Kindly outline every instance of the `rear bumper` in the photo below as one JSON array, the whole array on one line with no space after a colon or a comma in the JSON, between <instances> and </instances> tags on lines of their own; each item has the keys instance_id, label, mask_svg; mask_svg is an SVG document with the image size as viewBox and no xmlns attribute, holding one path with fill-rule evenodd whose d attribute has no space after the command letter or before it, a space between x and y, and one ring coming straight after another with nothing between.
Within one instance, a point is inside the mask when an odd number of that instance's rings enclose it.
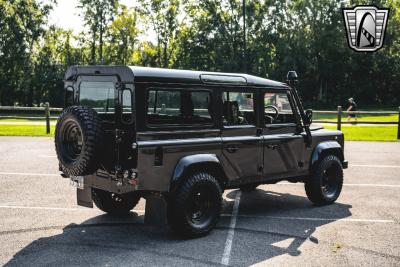
<instances>
[{"instance_id":1,"label":"rear bumper","mask_svg":"<svg viewBox=\"0 0 400 267\"><path fill-rule=\"evenodd\" d=\"M342 165L343 169L347 169L348 167L348 161L346 160L345 159L342 163Z\"/></svg>"}]
</instances>

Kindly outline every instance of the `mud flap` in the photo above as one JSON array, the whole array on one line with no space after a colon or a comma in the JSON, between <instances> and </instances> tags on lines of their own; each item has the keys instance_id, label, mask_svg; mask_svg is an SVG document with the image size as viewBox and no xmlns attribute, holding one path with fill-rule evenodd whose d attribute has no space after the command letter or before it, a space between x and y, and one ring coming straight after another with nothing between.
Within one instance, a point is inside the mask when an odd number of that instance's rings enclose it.
<instances>
[{"instance_id":1,"label":"mud flap","mask_svg":"<svg viewBox=\"0 0 400 267\"><path fill-rule=\"evenodd\" d=\"M91 187L87 186L86 186L82 189L77 188L77 203L78 205L90 208L93 208L93 203L92 198Z\"/></svg>"},{"instance_id":2,"label":"mud flap","mask_svg":"<svg viewBox=\"0 0 400 267\"><path fill-rule=\"evenodd\" d=\"M163 227L167 227L167 203L165 199L162 195L155 194L151 194L146 197L145 218L145 224L151 226Z\"/></svg>"}]
</instances>

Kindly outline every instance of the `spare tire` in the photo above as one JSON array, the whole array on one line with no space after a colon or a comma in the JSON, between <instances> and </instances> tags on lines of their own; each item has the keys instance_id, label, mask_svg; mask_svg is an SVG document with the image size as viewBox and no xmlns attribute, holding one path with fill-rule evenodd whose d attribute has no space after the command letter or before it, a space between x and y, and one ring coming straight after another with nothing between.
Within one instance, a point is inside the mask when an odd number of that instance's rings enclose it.
<instances>
[{"instance_id":1,"label":"spare tire","mask_svg":"<svg viewBox=\"0 0 400 267\"><path fill-rule=\"evenodd\" d=\"M99 168L102 152L104 133L102 128L101 121L96 111L91 108L83 106L69 106L59 115L55 131L55 146L58 159L61 167L61 171L70 176L82 176L94 173Z\"/></svg>"}]
</instances>

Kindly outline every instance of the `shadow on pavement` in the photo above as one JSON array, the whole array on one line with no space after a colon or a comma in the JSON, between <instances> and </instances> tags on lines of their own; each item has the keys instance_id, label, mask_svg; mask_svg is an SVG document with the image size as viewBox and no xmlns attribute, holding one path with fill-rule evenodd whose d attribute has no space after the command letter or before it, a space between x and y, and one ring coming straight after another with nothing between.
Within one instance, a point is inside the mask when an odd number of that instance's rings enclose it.
<instances>
[{"instance_id":1,"label":"shadow on pavement","mask_svg":"<svg viewBox=\"0 0 400 267\"><path fill-rule=\"evenodd\" d=\"M143 224L143 217L135 213L123 218L115 218L105 215L94 217L80 224L71 224L63 228L61 234L37 239L21 250L8 262L5 266L38 265L87 265L108 266L133 265L137 266L202 265L219 265L223 254L230 220L229 212L222 217L218 226L210 235L202 238L187 240L180 239L167 229L150 227ZM304 197L259 190L242 194L231 254L230 264L246 266L264 261L273 257L285 254L296 256L301 254L300 247L307 239L316 244L320 241L312 236L316 228L334 221L351 216L350 205L337 203L329 206L315 207ZM224 210L231 211L233 201L225 201ZM232 191L226 197L233 199L238 191ZM277 217L290 217L293 219L283 219ZM322 220L318 218L330 218L333 220ZM302 221L299 217L308 219Z\"/></svg>"},{"instance_id":2,"label":"shadow on pavement","mask_svg":"<svg viewBox=\"0 0 400 267\"><path fill-rule=\"evenodd\" d=\"M232 250L232 254L231 261L232 265L246 266L264 261L271 258L281 255L286 254L293 256L297 256L301 254L300 246L307 240L319 245L320 241L312 235L318 227L331 223L337 220L346 218L351 216L350 208L353 206L347 204L335 203L331 205L318 207L314 205L305 197L289 194L285 194L258 189L248 193L242 193L239 209L239 213L235 230L235 244ZM236 195L237 191L233 191L226 195L230 199L234 199Z\"/></svg>"}]
</instances>

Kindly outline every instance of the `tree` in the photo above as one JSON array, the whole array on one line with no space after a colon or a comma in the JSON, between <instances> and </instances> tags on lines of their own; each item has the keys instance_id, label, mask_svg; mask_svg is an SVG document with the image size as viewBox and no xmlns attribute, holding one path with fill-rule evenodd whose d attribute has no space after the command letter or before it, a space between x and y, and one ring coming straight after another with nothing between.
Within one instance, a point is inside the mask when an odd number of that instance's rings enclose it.
<instances>
[{"instance_id":1,"label":"tree","mask_svg":"<svg viewBox=\"0 0 400 267\"><path fill-rule=\"evenodd\" d=\"M157 65L160 67L170 67L174 65L176 52L179 45L177 37L181 27L181 23L179 19L179 15L181 10L180 0L169 0L165 1L161 0L140 0L141 8L141 12L145 18L145 22L150 26L147 27L154 31L156 35L157 57Z\"/></svg>"},{"instance_id":2,"label":"tree","mask_svg":"<svg viewBox=\"0 0 400 267\"><path fill-rule=\"evenodd\" d=\"M106 55L108 63L125 65L133 62L134 60L133 56L138 40L138 35L141 33L137 26L138 16L138 12L134 9L128 9L124 6L121 6L121 12L115 19L107 28L107 42Z\"/></svg>"},{"instance_id":3,"label":"tree","mask_svg":"<svg viewBox=\"0 0 400 267\"><path fill-rule=\"evenodd\" d=\"M12 105L15 103L32 105L33 99L33 91L30 78L32 74L33 48L44 32L44 26L46 22L47 16L52 7L53 1L46 5L41 4L39 1L29 0L7 0L9 1L0 0L0 38L0 104L5 105Z\"/></svg>"},{"instance_id":4,"label":"tree","mask_svg":"<svg viewBox=\"0 0 400 267\"><path fill-rule=\"evenodd\" d=\"M97 64L96 48L98 42L98 57L101 64L103 63L103 55L104 37L108 23L113 20L114 14L116 13L118 5L118 0L79 0L80 5L78 6L83 12L83 16L86 26L88 26L91 37L91 64Z\"/></svg>"}]
</instances>

